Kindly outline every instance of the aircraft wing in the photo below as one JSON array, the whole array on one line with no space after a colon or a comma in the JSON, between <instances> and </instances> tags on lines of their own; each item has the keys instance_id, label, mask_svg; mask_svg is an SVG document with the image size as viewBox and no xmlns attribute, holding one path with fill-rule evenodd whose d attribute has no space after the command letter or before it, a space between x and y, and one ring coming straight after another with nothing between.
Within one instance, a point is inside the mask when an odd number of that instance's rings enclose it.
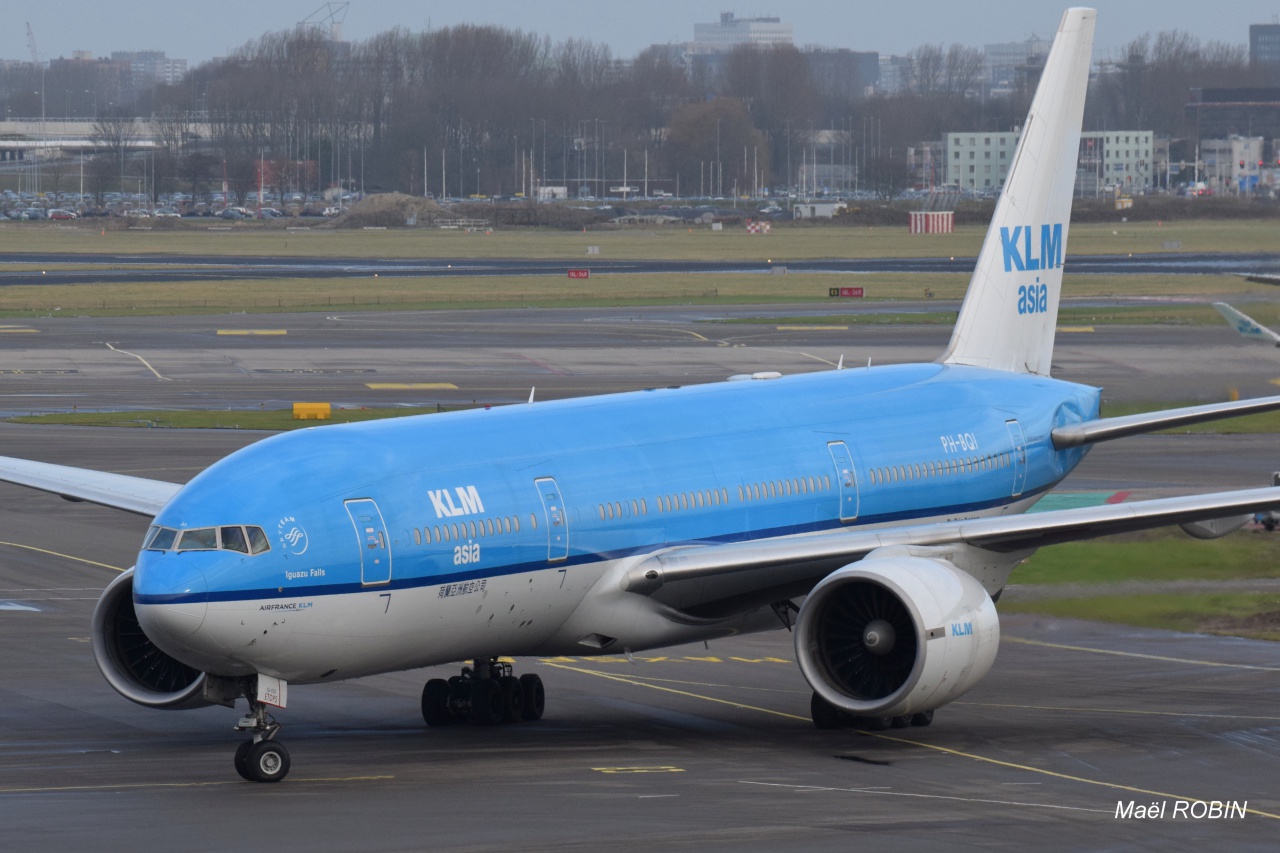
<instances>
[{"instance_id":1,"label":"aircraft wing","mask_svg":"<svg viewBox=\"0 0 1280 853\"><path fill-rule=\"evenodd\" d=\"M789 583L815 582L827 573L862 558L880 548L895 546L940 546L964 544L998 552L1015 552L1058 543L1164 526L1229 518L1280 507L1280 487L1255 489L959 521L899 526L866 531L854 529L828 534L676 549L654 555L630 569L621 583L626 591L650 595L670 583L701 581L705 591L694 595L711 601L721 597L715 579L733 575L736 594L750 587L765 589ZM738 573L757 573L754 583Z\"/></svg>"},{"instance_id":2,"label":"aircraft wing","mask_svg":"<svg viewBox=\"0 0 1280 853\"><path fill-rule=\"evenodd\" d=\"M1053 429L1051 435L1054 447L1060 450L1071 447L1215 420L1265 412L1280 409L1280 395L1150 412L1118 417L1096 419Z\"/></svg>"},{"instance_id":3,"label":"aircraft wing","mask_svg":"<svg viewBox=\"0 0 1280 853\"><path fill-rule=\"evenodd\" d=\"M1275 285L1280 285L1280 275L1260 273L1241 274L1246 281Z\"/></svg>"},{"instance_id":4,"label":"aircraft wing","mask_svg":"<svg viewBox=\"0 0 1280 853\"><path fill-rule=\"evenodd\" d=\"M1226 303L1216 302L1212 304L1227 321L1239 334L1247 339L1269 343L1280 347L1280 334L1258 323L1243 313ZM1271 283L1280 283L1280 277L1276 277L1277 281Z\"/></svg>"},{"instance_id":5,"label":"aircraft wing","mask_svg":"<svg viewBox=\"0 0 1280 853\"><path fill-rule=\"evenodd\" d=\"M0 480L57 494L68 500L89 502L123 510L153 518L182 486L169 482L0 456Z\"/></svg>"}]
</instances>

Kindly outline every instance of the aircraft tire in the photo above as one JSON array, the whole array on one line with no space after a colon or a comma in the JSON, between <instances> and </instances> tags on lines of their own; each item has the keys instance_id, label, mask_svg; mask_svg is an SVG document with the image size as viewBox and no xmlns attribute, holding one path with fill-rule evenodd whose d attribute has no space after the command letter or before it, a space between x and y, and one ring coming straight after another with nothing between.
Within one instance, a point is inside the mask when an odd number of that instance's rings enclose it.
<instances>
[{"instance_id":1,"label":"aircraft tire","mask_svg":"<svg viewBox=\"0 0 1280 853\"><path fill-rule=\"evenodd\" d=\"M522 718L526 721L536 721L542 718L545 708L545 689L539 675L530 673L520 676L519 681L523 698Z\"/></svg>"},{"instance_id":2,"label":"aircraft tire","mask_svg":"<svg viewBox=\"0 0 1280 853\"><path fill-rule=\"evenodd\" d=\"M921 712L911 715L911 726L922 727L930 725L933 721L934 713L933 709L928 711Z\"/></svg>"},{"instance_id":3,"label":"aircraft tire","mask_svg":"<svg viewBox=\"0 0 1280 853\"><path fill-rule=\"evenodd\" d=\"M910 727L912 715L900 715L892 718L892 728L897 729Z\"/></svg>"},{"instance_id":4,"label":"aircraft tire","mask_svg":"<svg viewBox=\"0 0 1280 853\"><path fill-rule=\"evenodd\" d=\"M512 676L503 676L497 680L501 691L502 711L501 723L514 723L523 720L524 696L520 680Z\"/></svg>"},{"instance_id":5,"label":"aircraft tire","mask_svg":"<svg viewBox=\"0 0 1280 853\"><path fill-rule=\"evenodd\" d=\"M502 690L497 681L490 679L476 679L471 682L471 722L480 725L494 725L500 722L503 718Z\"/></svg>"},{"instance_id":6,"label":"aircraft tire","mask_svg":"<svg viewBox=\"0 0 1280 853\"><path fill-rule=\"evenodd\" d=\"M846 715L838 708L820 696L816 692L812 694L810 706L811 716L815 728L822 730L836 729L846 725Z\"/></svg>"},{"instance_id":7,"label":"aircraft tire","mask_svg":"<svg viewBox=\"0 0 1280 853\"><path fill-rule=\"evenodd\" d=\"M471 683L459 676L454 676L448 679L446 683L450 691L449 695L450 719L451 723L465 723L470 719L471 693Z\"/></svg>"},{"instance_id":8,"label":"aircraft tire","mask_svg":"<svg viewBox=\"0 0 1280 853\"><path fill-rule=\"evenodd\" d=\"M430 679L424 686L421 699L421 709L424 720L428 726L436 727L449 725L453 720L449 708L450 686L444 679Z\"/></svg>"},{"instance_id":9,"label":"aircraft tire","mask_svg":"<svg viewBox=\"0 0 1280 853\"><path fill-rule=\"evenodd\" d=\"M280 782L288 774L290 767L290 755L282 743L264 740L253 744L246 755L246 764L253 781L268 783Z\"/></svg>"},{"instance_id":10,"label":"aircraft tire","mask_svg":"<svg viewBox=\"0 0 1280 853\"><path fill-rule=\"evenodd\" d=\"M247 754L254 744L252 740L245 740L237 747L234 758L234 765L236 770L240 777L248 781L256 781L250 773L247 763Z\"/></svg>"},{"instance_id":11,"label":"aircraft tire","mask_svg":"<svg viewBox=\"0 0 1280 853\"><path fill-rule=\"evenodd\" d=\"M893 726L894 717L876 717L858 717L855 721L855 727L868 731L885 731L889 729Z\"/></svg>"}]
</instances>

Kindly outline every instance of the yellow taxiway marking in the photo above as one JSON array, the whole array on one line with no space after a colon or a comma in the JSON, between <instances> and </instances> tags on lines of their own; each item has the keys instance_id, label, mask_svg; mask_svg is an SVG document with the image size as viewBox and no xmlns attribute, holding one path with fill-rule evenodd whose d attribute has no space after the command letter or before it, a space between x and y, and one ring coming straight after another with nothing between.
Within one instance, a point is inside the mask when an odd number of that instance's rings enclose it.
<instances>
[{"instance_id":1,"label":"yellow taxiway marking","mask_svg":"<svg viewBox=\"0 0 1280 853\"><path fill-rule=\"evenodd\" d=\"M245 784L242 780L173 783L150 783L31 787L0 788L0 794L21 793L34 793L152 789L202 788ZM378 781L395 779L393 775L367 776L291 778L291 783L328 783L362 781Z\"/></svg>"},{"instance_id":2,"label":"yellow taxiway marking","mask_svg":"<svg viewBox=\"0 0 1280 853\"><path fill-rule=\"evenodd\" d=\"M217 329L215 335L222 336L280 336L287 335L287 330L281 329L246 329L242 330L232 329Z\"/></svg>"},{"instance_id":3,"label":"yellow taxiway marking","mask_svg":"<svg viewBox=\"0 0 1280 853\"><path fill-rule=\"evenodd\" d=\"M609 656L575 658L565 656L539 659L543 663L609 664L618 663L682 663L686 662L725 663L727 660L714 656L684 656L680 657L662 656L647 656L633 655L632 661L625 657ZM750 658L740 657L728 657L727 661L742 663L767 663L790 664L790 660L776 657Z\"/></svg>"},{"instance_id":4,"label":"yellow taxiway marking","mask_svg":"<svg viewBox=\"0 0 1280 853\"><path fill-rule=\"evenodd\" d=\"M1073 775L975 754L943 746L875 732L857 732L861 735L935 751L980 762L1079 783L1168 799L1183 800L1191 802L1210 802L1205 799L1181 796L1168 793ZM789 713L649 683L610 673L606 673L560 664L547 664L553 667L655 690L792 720L811 722L809 717ZM1280 815L1247 808L1245 812L1259 816L1280 820Z\"/></svg>"},{"instance_id":5,"label":"yellow taxiway marking","mask_svg":"<svg viewBox=\"0 0 1280 853\"><path fill-rule=\"evenodd\" d=\"M119 572L125 571L125 569L107 564L38 547L24 544L5 541L0 541L0 546L7 546L36 552L59 557L86 564L104 568Z\"/></svg>"},{"instance_id":6,"label":"yellow taxiway marking","mask_svg":"<svg viewBox=\"0 0 1280 853\"><path fill-rule=\"evenodd\" d=\"M1063 333L1090 333L1095 332L1095 328L1092 326L1058 326L1056 330Z\"/></svg>"},{"instance_id":7,"label":"yellow taxiway marking","mask_svg":"<svg viewBox=\"0 0 1280 853\"><path fill-rule=\"evenodd\" d=\"M39 333L40 329L30 328L0 327L0 333Z\"/></svg>"},{"instance_id":8,"label":"yellow taxiway marking","mask_svg":"<svg viewBox=\"0 0 1280 853\"><path fill-rule=\"evenodd\" d=\"M1052 643L1048 642L1012 637L1003 637L1004 641L1016 644L1108 655L1212 667L1270 672L1280 672L1280 667L1271 667L1255 665L1228 663L1147 654Z\"/></svg>"},{"instance_id":9,"label":"yellow taxiway marking","mask_svg":"<svg viewBox=\"0 0 1280 853\"><path fill-rule=\"evenodd\" d=\"M780 325L775 327L775 330L780 331L848 331L848 325Z\"/></svg>"},{"instance_id":10,"label":"yellow taxiway marking","mask_svg":"<svg viewBox=\"0 0 1280 853\"><path fill-rule=\"evenodd\" d=\"M658 773L676 773L685 772L684 769L672 766L637 766L635 767L598 767L590 768L594 771L610 774L635 774Z\"/></svg>"},{"instance_id":11,"label":"yellow taxiway marking","mask_svg":"<svg viewBox=\"0 0 1280 853\"><path fill-rule=\"evenodd\" d=\"M457 386L452 383L436 382L438 383L399 383L390 382L386 383L365 383L367 388L374 390L457 390Z\"/></svg>"}]
</instances>

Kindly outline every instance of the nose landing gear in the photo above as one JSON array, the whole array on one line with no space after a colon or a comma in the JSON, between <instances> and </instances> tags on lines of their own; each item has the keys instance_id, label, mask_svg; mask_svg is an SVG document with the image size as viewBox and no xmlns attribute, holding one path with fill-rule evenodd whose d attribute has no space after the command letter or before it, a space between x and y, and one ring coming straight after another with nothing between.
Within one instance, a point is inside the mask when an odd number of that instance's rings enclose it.
<instances>
[{"instance_id":1,"label":"nose landing gear","mask_svg":"<svg viewBox=\"0 0 1280 853\"><path fill-rule=\"evenodd\" d=\"M421 707L425 722L433 727L470 722L480 725L490 725L538 720L542 717L545 705L545 691L540 677L535 674L526 674L518 678L514 677L511 664L502 662L497 658L477 658L471 667L464 667L461 674L448 679L432 679L425 684L422 694Z\"/></svg>"},{"instance_id":2,"label":"nose landing gear","mask_svg":"<svg viewBox=\"0 0 1280 853\"><path fill-rule=\"evenodd\" d=\"M251 698L249 702L249 714L241 719L235 727L235 731L252 732L252 739L244 742L237 748L234 761L235 767L240 776L246 780L267 783L279 782L288 774L291 762L288 750L275 738L281 727L267 711L266 705Z\"/></svg>"}]
</instances>

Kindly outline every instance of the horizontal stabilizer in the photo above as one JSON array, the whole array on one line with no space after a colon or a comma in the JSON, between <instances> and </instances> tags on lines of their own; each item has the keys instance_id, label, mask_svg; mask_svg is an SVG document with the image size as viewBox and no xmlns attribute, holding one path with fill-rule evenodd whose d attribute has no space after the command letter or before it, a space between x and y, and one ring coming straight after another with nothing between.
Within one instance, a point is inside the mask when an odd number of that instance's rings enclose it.
<instances>
[{"instance_id":1,"label":"horizontal stabilizer","mask_svg":"<svg viewBox=\"0 0 1280 853\"><path fill-rule=\"evenodd\" d=\"M1243 313L1226 303L1216 302L1212 305L1218 310L1232 327L1242 336L1248 339L1272 344L1280 347L1280 334L1258 323Z\"/></svg>"},{"instance_id":2,"label":"horizontal stabilizer","mask_svg":"<svg viewBox=\"0 0 1280 853\"><path fill-rule=\"evenodd\" d=\"M1054 447L1059 450L1088 444L1204 422L1276 410L1280 408L1280 395L1246 400L1211 404L1101 419L1055 428L1051 434Z\"/></svg>"},{"instance_id":3,"label":"horizontal stabilizer","mask_svg":"<svg viewBox=\"0 0 1280 853\"><path fill-rule=\"evenodd\" d=\"M84 501L127 511L153 518L173 495L180 491L181 485L168 482L6 457L0 457L0 480L56 494L71 500Z\"/></svg>"}]
</instances>

